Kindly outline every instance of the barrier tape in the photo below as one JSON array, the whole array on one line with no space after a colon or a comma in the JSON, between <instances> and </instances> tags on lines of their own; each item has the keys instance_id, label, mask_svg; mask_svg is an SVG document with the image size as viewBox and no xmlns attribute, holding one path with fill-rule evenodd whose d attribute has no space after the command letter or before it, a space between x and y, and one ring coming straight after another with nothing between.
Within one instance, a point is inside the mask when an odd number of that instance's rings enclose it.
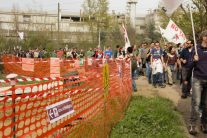
<instances>
[{"instance_id":1,"label":"barrier tape","mask_svg":"<svg viewBox=\"0 0 207 138\"><path fill-rule=\"evenodd\" d=\"M51 77L49 77L47 78L26 78L16 79L13 81L18 82L26 82L39 81L39 82L42 81L49 81L52 80L50 81L57 80L61 79L61 77L57 77L53 78ZM0 80L0 83L8 83L12 81L10 79L6 79L4 80Z\"/></svg>"}]
</instances>

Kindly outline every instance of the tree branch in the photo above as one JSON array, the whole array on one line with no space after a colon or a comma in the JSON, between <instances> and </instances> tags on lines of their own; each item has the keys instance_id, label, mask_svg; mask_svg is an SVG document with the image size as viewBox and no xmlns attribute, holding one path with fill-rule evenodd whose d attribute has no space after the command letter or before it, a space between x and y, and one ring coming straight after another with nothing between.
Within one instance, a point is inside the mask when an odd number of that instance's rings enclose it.
<instances>
[{"instance_id":1,"label":"tree branch","mask_svg":"<svg viewBox=\"0 0 207 138\"><path fill-rule=\"evenodd\" d=\"M188 20L190 21L190 16L185 9L181 3L180 9L181 8Z\"/></svg>"}]
</instances>

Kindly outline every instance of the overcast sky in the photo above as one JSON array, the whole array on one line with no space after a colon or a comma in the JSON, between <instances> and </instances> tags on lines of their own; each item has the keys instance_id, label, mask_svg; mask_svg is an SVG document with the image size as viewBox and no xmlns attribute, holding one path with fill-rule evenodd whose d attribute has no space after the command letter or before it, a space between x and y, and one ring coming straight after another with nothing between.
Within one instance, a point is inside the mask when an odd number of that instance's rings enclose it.
<instances>
[{"instance_id":1,"label":"overcast sky","mask_svg":"<svg viewBox=\"0 0 207 138\"><path fill-rule=\"evenodd\" d=\"M57 2L59 1L61 5L61 9L64 11L77 12L79 12L82 7L83 1L85 0L0 0L0 12L2 8L3 9L12 9L13 5L15 5L21 9L25 10L26 11L30 9L37 10L42 10L50 12L51 11L57 11ZM137 7L137 15L142 15L148 13L149 8L150 9L153 9L157 7L159 0L138 0ZM113 9L114 10L117 12L124 13L126 12L126 1L128 0L109 0L109 5L110 13Z\"/></svg>"}]
</instances>

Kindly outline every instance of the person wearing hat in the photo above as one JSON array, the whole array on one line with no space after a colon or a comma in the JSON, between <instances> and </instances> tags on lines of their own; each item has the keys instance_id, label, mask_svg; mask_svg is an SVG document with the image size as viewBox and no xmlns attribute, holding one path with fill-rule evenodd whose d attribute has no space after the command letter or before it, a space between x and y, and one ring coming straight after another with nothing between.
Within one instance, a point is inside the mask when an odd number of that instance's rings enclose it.
<instances>
[{"instance_id":1,"label":"person wearing hat","mask_svg":"<svg viewBox=\"0 0 207 138\"><path fill-rule=\"evenodd\" d=\"M193 135L197 134L196 125L197 120L199 115L199 107L200 107L202 112L201 119L201 128L203 132L203 133L207 133L207 30L203 32L202 32L200 36L201 43L197 45L197 52L194 52L194 61L192 70L193 70L192 92L191 111L190 124L189 133Z\"/></svg>"}]
</instances>

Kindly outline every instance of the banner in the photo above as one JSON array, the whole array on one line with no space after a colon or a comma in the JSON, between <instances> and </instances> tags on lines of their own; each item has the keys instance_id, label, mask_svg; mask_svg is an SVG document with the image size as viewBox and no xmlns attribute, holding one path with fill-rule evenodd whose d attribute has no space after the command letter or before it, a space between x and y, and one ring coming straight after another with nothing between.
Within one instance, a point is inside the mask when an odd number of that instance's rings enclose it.
<instances>
[{"instance_id":1,"label":"banner","mask_svg":"<svg viewBox=\"0 0 207 138\"><path fill-rule=\"evenodd\" d=\"M179 7L184 0L162 0L161 3L162 8L168 16L171 16L175 10Z\"/></svg>"},{"instance_id":2,"label":"banner","mask_svg":"<svg viewBox=\"0 0 207 138\"><path fill-rule=\"evenodd\" d=\"M172 42L176 44L180 43L182 44L186 42L187 40L185 35L181 29L171 20L170 20L166 29L164 32L163 37L164 37L170 42Z\"/></svg>"},{"instance_id":3,"label":"banner","mask_svg":"<svg viewBox=\"0 0 207 138\"><path fill-rule=\"evenodd\" d=\"M50 77L60 77L60 59L58 58L50 58Z\"/></svg>"},{"instance_id":4,"label":"banner","mask_svg":"<svg viewBox=\"0 0 207 138\"><path fill-rule=\"evenodd\" d=\"M34 71L34 59L30 58L22 58L22 70L27 71L35 72Z\"/></svg>"}]
</instances>

